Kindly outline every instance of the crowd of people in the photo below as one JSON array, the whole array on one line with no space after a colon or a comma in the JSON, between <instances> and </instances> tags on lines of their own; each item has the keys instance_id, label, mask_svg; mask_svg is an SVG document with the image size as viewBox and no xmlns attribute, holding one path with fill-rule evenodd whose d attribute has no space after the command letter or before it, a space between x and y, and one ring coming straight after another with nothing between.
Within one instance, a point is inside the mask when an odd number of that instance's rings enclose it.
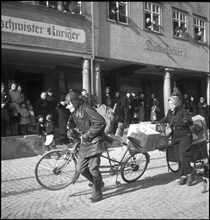
<instances>
[{"instance_id":1,"label":"crowd of people","mask_svg":"<svg viewBox=\"0 0 210 220\"><path fill-rule=\"evenodd\" d=\"M161 110L159 104L159 100L154 93L150 94L149 99L145 97L145 93L138 93L132 90L126 93L125 97L122 97L119 91L115 92L113 98L110 94L110 88L106 87L104 94L103 100L103 104L109 106L114 109L116 114L119 121L124 121L125 127L129 127L130 124L137 123L141 121L150 121L154 122L154 123L162 118L164 114ZM194 115L198 114L204 117L206 121L207 127L209 127L208 116L208 106L205 101L204 97L200 97L198 101L196 102L193 96L188 97L188 94L184 94L182 98L180 91L179 93L180 99L184 108ZM176 87L173 89L176 91Z\"/></svg>"},{"instance_id":2,"label":"crowd of people","mask_svg":"<svg viewBox=\"0 0 210 220\"><path fill-rule=\"evenodd\" d=\"M10 83L7 89L4 83L1 83L1 99L2 121L2 136L11 136L33 134L38 134L37 124L41 115L46 122L46 116L51 113L54 124L58 129L58 139L62 142L67 141L66 132L66 124L70 114L65 105L64 96L61 100L57 101L51 88L41 92L40 97L38 98L33 107L30 99L28 99L22 90L22 86L14 81ZM124 96L118 91L111 95L111 91L109 87L106 87L102 99L102 103L112 108L115 112L117 122L122 122L125 128L128 128L130 124L137 123L141 121L149 121L156 122L164 115L159 105L159 100L153 93L146 99L144 93L138 93L133 90L128 92ZM181 98L183 107L193 114L199 114L205 118L208 128L208 107L205 101L204 97L200 97L199 102L196 103L194 97L188 97L188 94L184 94ZM83 99L84 102L91 105L89 95L86 89L82 89L79 98Z\"/></svg>"},{"instance_id":3,"label":"crowd of people","mask_svg":"<svg viewBox=\"0 0 210 220\"><path fill-rule=\"evenodd\" d=\"M61 140L66 141L66 124L68 120L69 116L69 111L65 107L64 98L59 101L56 100L53 93L52 88L48 88L46 91L42 91L39 98L38 98L33 106L31 103L31 101L23 91L21 85L12 80L7 89L4 83L1 83L1 129L1 133L2 137L9 136L26 135L33 134L37 134L42 136L47 134L47 127L48 119L52 120L53 126L52 132L55 133L55 127L59 128L58 129L58 135Z\"/></svg>"}]
</instances>

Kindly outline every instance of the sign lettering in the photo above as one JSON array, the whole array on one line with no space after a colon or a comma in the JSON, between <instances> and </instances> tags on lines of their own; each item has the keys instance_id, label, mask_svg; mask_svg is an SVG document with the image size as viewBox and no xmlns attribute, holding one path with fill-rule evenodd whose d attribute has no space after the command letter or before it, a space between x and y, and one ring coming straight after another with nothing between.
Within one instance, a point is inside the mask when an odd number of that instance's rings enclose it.
<instances>
[{"instance_id":1,"label":"sign lettering","mask_svg":"<svg viewBox=\"0 0 210 220\"><path fill-rule=\"evenodd\" d=\"M179 50L174 48L173 49L168 46L163 46L160 44L153 44L151 40L147 40L146 42L146 46L148 46L143 50L147 50L152 52L156 52L163 53L176 56L183 56L183 50Z\"/></svg>"},{"instance_id":2,"label":"sign lettering","mask_svg":"<svg viewBox=\"0 0 210 220\"><path fill-rule=\"evenodd\" d=\"M85 34L84 30L73 28L61 26L39 22L29 20L25 19L16 18L2 15L1 18L1 31L7 32L34 36L54 39L68 41L79 43L84 43L85 41Z\"/></svg>"}]
</instances>

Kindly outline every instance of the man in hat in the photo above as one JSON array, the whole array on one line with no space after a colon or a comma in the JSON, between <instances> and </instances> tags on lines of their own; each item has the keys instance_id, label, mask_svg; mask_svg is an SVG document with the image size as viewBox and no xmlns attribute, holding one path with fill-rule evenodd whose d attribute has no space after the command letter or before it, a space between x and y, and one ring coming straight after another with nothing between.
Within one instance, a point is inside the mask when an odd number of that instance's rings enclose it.
<instances>
[{"instance_id":1,"label":"man in hat","mask_svg":"<svg viewBox=\"0 0 210 220\"><path fill-rule=\"evenodd\" d=\"M88 94L86 89L82 89L81 93L82 94L78 97L84 100L83 101L87 104L89 104L88 95Z\"/></svg>"},{"instance_id":2,"label":"man in hat","mask_svg":"<svg viewBox=\"0 0 210 220\"><path fill-rule=\"evenodd\" d=\"M182 106L180 98L176 95L176 96L172 95L168 100L169 105L169 109L166 117L165 117L157 122L160 123L169 123L172 129L172 144L174 148L174 150L178 150L179 161L180 165L181 177L178 183L178 184L182 185L186 184L187 186L191 185L194 180L195 176L193 174L193 169L190 164L190 151L192 143L192 135L188 125L193 125L193 121L188 111L184 108Z\"/></svg>"},{"instance_id":3,"label":"man in hat","mask_svg":"<svg viewBox=\"0 0 210 220\"><path fill-rule=\"evenodd\" d=\"M99 169L100 163L100 159L101 155L106 148L105 143L103 138L104 136L104 131L106 123L104 118L93 108L89 105L85 104L83 100L78 98L78 95L72 91L67 94L65 98L65 102L67 106L66 108L70 110L73 122L71 124L71 129L75 128L75 127L81 131L81 145L79 150L79 154L78 158L77 167L78 172L80 173L93 184L93 191L91 199L93 203L99 201L102 199L102 188L104 184L102 180L102 176Z\"/></svg>"},{"instance_id":4,"label":"man in hat","mask_svg":"<svg viewBox=\"0 0 210 220\"><path fill-rule=\"evenodd\" d=\"M110 94L110 90L111 91L109 87L106 87L105 92L104 100L103 104L108 105L106 106L112 107L112 99Z\"/></svg>"}]
</instances>

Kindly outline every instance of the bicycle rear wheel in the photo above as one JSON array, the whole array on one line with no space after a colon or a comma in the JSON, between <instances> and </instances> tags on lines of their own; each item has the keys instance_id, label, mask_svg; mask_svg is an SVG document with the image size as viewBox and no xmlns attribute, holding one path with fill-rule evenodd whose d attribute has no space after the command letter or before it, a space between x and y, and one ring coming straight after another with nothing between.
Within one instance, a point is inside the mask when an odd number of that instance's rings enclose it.
<instances>
[{"instance_id":1,"label":"bicycle rear wheel","mask_svg":"<svg viewBox=\"0 0 210 220\"><path fill-rule=\"evenodd\" d=\"M143 174L147 168L149 161L149 155L146 153L145 153L138 152L134 153L128 157L122 167L121 174L122 179L126 182L131 183L129 182L133 182L139 179Z\"/></svg>"},{"instance_id":2,"label":"bicycle rear wheel","mask_svg":"<svg viewBox=\"0 0 210 220\"><path fill-rule=\"evenodd\" d=\"M70 152L69 150L56 149L48 152L43 155L40 159L36 165L35 170L35 175L36 179L41 186L49 190L59 190L64 188L75 182L79 176L78 172L76 171L76 167L77 161L75 155Z\"/></svg>"}]
</instances>

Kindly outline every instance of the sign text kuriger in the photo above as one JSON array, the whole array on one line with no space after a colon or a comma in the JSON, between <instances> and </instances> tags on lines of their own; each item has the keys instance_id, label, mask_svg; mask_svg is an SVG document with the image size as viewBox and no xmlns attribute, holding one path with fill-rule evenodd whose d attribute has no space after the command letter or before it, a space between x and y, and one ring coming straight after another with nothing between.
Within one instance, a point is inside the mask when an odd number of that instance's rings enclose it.
<instances>
[{"instance_id":1,"label":"sign text kuriger","mask_svg":"<svg viewBox=\"0 0 210 220\"><path fill-rule=\"evenodd\" d=\"M5 32L21 34L34 36L46 38L68 41L79 43L84 43L85 41L85 34L84 30L73 28L61 26L40 22L17 18L13 17L5 16L1 15L1 31Z\"/></svg>"}]
</instances>

